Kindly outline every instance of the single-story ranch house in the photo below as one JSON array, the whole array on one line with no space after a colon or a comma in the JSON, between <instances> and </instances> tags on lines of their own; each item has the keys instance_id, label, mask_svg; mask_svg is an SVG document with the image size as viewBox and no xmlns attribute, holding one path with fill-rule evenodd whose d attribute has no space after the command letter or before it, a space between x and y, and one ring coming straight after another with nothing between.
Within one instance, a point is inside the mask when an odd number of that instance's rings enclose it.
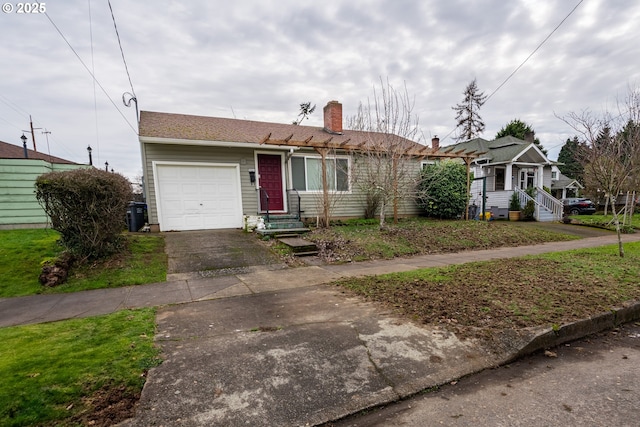
<instances>
[{"instance_id":1,"label":"single-story ranch house","mask_svg":"<svg viewBox=\"0 0 640 427\"><path fill-rule=\"evenodd\" d=\"M302 217L313 220L322 214L323 185L320 176L322 161L321 153L325 150L327 178L326 185L333 196L340 196L332 208L331 217L363 217L366 197L353 185L351 177L356 166L352 153L378 137L374 133L342 129L342 104L333 100L324 107L324 127L319 127L142 111L140 115L139 135L150 225L154 229L169 231L243 227L245 218L266 213L279 214L302 212ZM415 161L416 176L425 158L464 157L463 150L445 152L404 139L407 150ZM419 209L412 200L405 200L398 211L403 216L419 214Z\"/></svg>"},{"instance_id":2,"label":"single-story ranch house","mask_svg":"<svg viewBox=\"0 0 640 427\"><path fill-rule=\"evenodd\" d=\"M360 166L354 153L367 149L371 140L384 140L381 134L343 129L341 103L331 100L324 108L324 127L317 127L145 111L141 111L139 136L145 180L145 192L151 228L156 230L171 231L243 227L247 218L266 214L296 214L308 220L314 220L323 214L323 184L321 179L322 157L326 158L327 188L336 201L331 207L333 218L364 217L367 196L353 182ZM550 160L533 142L533 137L526 141L508 136L491 141L480 138L441 148L437 137L433 139L431 148L405 139L401 142L411 156L416 177L424 165L442 158L457 158L467 163L475 178L472 182L470 203L485 207L496 219L507 218L510 196L516 191L523 207L530 197L523 191L530 187L537 188L535 218L539 221L555 221L562 219L562 203L542 189L553 189L555 194L564 196L580 184L563 180L556 163ZM409 196L399 205L399 214L403 216L417 215L421 211Z\"/></svg>"}]
</instances>

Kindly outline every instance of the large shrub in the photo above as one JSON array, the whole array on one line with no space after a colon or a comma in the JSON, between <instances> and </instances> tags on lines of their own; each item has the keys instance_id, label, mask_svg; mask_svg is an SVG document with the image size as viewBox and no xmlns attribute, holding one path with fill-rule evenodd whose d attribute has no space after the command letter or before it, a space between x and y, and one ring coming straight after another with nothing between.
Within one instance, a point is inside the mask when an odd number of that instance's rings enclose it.
<instances>
[{"instance_id":1,"label":"large shrub","mask_svg":"<svg viewBox=\"0 0 640 427\"><path fill-rule=\"evenodd\" d=\"M51 220L52 228L61 233L61 241L70 253L81 258L100 258L116 252L121 248L126 206L132 195L131 185L124 176L92 168L87 168L61 172L53 172L42 175L36 180L36 197Z\"/></svg>"},{"instance_id":2,"label":"large shrub","mask_svg":"<svg viewBox=\"0 0 640 427\"><path fill-rule=\"evenodd\" d=\"M417 204L424 209L426 214L431 217L446 219L456 218L464 214L468 195L466 186L467 180L466 167L463 165L450 160L445 160L425 167L422 172L417 188Z\"/></svg>"}]
</instances>

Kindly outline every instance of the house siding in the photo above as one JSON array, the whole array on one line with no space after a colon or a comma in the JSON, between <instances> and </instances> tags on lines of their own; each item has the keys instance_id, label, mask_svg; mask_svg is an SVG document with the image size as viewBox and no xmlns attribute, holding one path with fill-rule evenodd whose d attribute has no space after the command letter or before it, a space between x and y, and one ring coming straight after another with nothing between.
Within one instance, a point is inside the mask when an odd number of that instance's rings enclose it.
<instances>
[{"instance_id":1,"label":"house siding","mask_svg":"<svg viewBox=\"0 0 640 427\"><path fill-rule=\"evenodd\" d=\"M366 194L351 181L349 192L330 192L329 196L330 204L330 214L332 218L360 218L364 216L366 205ZM323 192L300 192L301 202L302 217L311 220L315 220L322 212ZM416 204L413 199L413 194L411 194L401 200L399 204L399 214L402 216L413 216L421 214L421 210ZM357 168L360 163L354 161L354 157L347 153L337 151L335 157L348 157L350 160L350 181L359 174ZM292 156L301 157L320 157L315 151L302 149L295 152ZM421 162L417 159L411 163L409 172L418 176L421 166ZM287 171L287 188L291 188L290 165L288 161L286 165ZM391 205L386 207L385 212L390 216L393 212L393 206Z\"/></svg>"},{"instance_id":2,"label":"house siding","mask_svg":"<svg viewBox=\"0 0 640 427\"><path fill-rule=\"evenodd\" d=\"M551 175L552 177L552 169L549 167L545 167L543 171L543 186L544 186L550 189L552 184Z\"/></svg>"},{"instance_id":3,"label":"house siding","mask_svg":"<svg viewBox=\"0 0 640 427\"><path fill-rule=\"evenodd\" d=\"M255 215L258 210L258 196L255 185L250 182L249 169L255 169L254 156L254 150L250 148L246 149L168 144L146 143L143 147L144 157L146 163L144 169L146 198L150 224L158 224L154 176L153 171L153 162L158 161L193 163L220 163L239 164L241 185L243 215Z\"/></svg>"},{"instance_id":4,"label":"house siding","mask_svg":"<svg viewBox=\"0 0 640 427\"><path fill-rule=\"evenodd\" d=\"M35 181L42 174L54 171L63 171L86 167L86 165L70 164L52 164L43 160L17 159L0 159L0 229L23 228L36 228L48 226L49 219L38 202L35 193Z\"/></svg>"},{"instance_id":5,"label":"house siding","mask_svg":"<svg viewBox=\"0 0 640 427\"><path fill-rule=\"evenodd\" d=\"M153 163L160 161L170 162L227 163L240 165L241 190L242 194L242 209L244 215L256 215L259 209L258 204L259 195L256 190L256 185L251 183L249 177L249 169L257 169L255 162L255 153L285 154L285 188L291 188L291 181L289 155L289 151L265 150L251 148L221 147L176 144L152 143L142 143L142 157L144 161L145 187L150 224L158 224L154 176L153 171ZM331 217L338 218L363 217L365 209L365 195L352 185L350 192L336 193L330 193L331 210ZM323 196L322 192L300 192L302 217L314 221L322 211L321 207ZM410 197L401 202L399 211L402 216L419 215L420 210ZM310 150L298 150L292 155L297 156L317 156L317 152ZM415 173L418 174L420 169L420 161L415 161ZM393 209L390 205L387 210L390 215ZM351 159L350 166L355 168L355 164ZM339 152L337 156L346 156Z\"/></svg>"}]
</instances>

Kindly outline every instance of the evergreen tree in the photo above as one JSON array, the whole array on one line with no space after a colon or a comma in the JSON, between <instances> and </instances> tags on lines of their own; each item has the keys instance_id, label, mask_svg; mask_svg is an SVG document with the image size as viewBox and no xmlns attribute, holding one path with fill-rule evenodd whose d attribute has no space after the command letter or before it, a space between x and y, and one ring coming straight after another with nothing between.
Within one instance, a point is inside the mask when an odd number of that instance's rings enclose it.
<instances>
[{"instance_id":1,"label":"evergreen tree","mask_svg":"<svg viewBox=\"0 0 640 427\"><path fill-rule=\"evenodd\" d=\"M464 98L463 102L451 108L456 112L456 129L460 132L456 139L458 141L463 141L475 138L485 130L485 124L479 114L480 109L484 103L487 97L483 92L479 92L477 86L475 77L470 84L466 88L464 92Z\"/></svg>"},{"instance_id":2,"label":"evergreen tree","mask_svg":"<svg viewBox=\"0 0 640 427\"><path fill-rule=\"evenodd\" d=\"M509 135L526 141L527 135L533 135L534 139L533 141L540 150L547 156L547 151L542 145L539 139L535 137L535 132L530 125L518 119L515 119L510 122L497 133L495 138L497 139Z\"/></svg>"},{"instance_id":3,"label":"evergreen tree","mask_svg":"<svg viewBox=\"0 0 640 427\"><path fill-rule=\"evenodd\" d=\"M574 135L573 139L568 138L566 142L561 149L557 161L564 164L558 166L562 174L566 175L566 176L577 180L582 183L583 181L584 168L577 156L580 148L580 143L578 137Z\"/></svg>"}]
</instances>

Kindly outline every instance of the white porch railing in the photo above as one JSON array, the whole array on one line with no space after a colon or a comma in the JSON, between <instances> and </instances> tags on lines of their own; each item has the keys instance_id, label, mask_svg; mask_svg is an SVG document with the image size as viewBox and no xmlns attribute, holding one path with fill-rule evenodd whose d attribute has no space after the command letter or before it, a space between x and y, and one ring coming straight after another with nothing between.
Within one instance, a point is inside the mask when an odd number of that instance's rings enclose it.
<instances>
[{"instance_id":1,"label":"white porch railing","mask_svg":"<svg viewBox=\"0 0 640 427\"><path fill-rule=\"evenodd\" d=\"M522 207L524 207L529 200L533 200L536 207L534 216L538 221L542 221L546 216L541 212L546 212L550 214L550 219L553 221L561 221L563 216L563 206L561 202L552 196L543 189L538 187L536 189L536 197L534 198L530 197L526 192L517 187L513 189L518 195Z\"/></svg>"}]
</instances>

